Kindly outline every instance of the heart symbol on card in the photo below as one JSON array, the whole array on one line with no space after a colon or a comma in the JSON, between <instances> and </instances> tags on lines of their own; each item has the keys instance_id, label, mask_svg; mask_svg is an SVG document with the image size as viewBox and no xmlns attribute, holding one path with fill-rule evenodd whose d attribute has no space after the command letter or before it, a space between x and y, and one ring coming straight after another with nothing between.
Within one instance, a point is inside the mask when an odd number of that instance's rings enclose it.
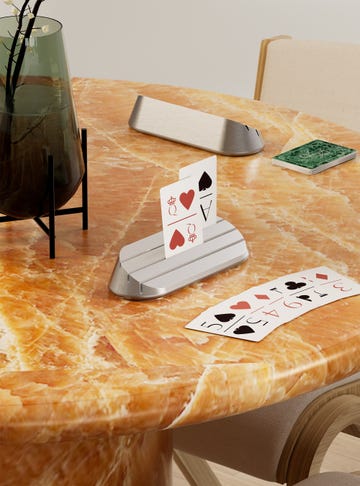
<instances>
[{"instance_id":1,"label":"heart symbol on card","mask_svg":"<svg viewBox=\"0 0 360 486\"><path fill-rule=\"evenodd\" d=\"M200 191L204 191L211 187L212 183L212 179L211 178L205 170L199 181L199 189Z\"/></svg>"},{"instance_id":2,"label":"heart symbol on card","mask_svg":"<svg viewBox=\"0 0 360 486\"><path fill-rule=\"evenodd\" d=\"M246 325L243 325L234 330L234 334L238 334L236 335L243 334L253 333L255 332L251 327Z\"/></svg>"},{"instance_id":3,"label":"heart symbol on card","mask_svg":"<svg viewBox=\"0 0 360 486\"><path fill-rule=\"evenodd\" d=\"M235 314L231 313L227 313L223 314L218 314L214 316L215 318L221 322L228 322L234 318L235 316Z\"/></svg>"},{"instance_id":4,"label":"heart symbol on card","mask_svg":"<svg viewBox=\"0 0 360 486\"><path fill-rule=\"evenodd\" d=\"M251 307L248 302L244 301L240 301L235 304L229 307L232 309L250 309Z\"/></svg>"},{"instance_id":5,"label":"heart symbol on card","mask_svg":"<svg viewBox=\"0 0 360 486\"><path fill-rule=\"evenodd\" d=\"M176 229L173 234L172 238L171 238L169 246L171 250L175 250L178 247L182 247L184 244L185 240L182 234Z\"/></svg>"},{"instance_id":6,"label":"heart symbol on card","mask_svg":"<svg viewBox=\"0 0 360 486\"><path fill-rule=\"evenodd\" d=\"M195 194L194 190L191 189L187 192L185 192L181 193L179 197L180 201L185 208L188 209L190 208L194 198Z\"/></svg>"},{"instance_id":7,"label":"heart symbol on card","mask_svg":"<svg viewBox=\"0 0 360 486\"><path fill-rule=\"evenodd\" d=\"M290 282L286 282L285 284L287 288L287 289L291 290L295 290L304 286L306 286L306 283L302 282L298 282L288 281Z\"/></svg>"}]
</instances>

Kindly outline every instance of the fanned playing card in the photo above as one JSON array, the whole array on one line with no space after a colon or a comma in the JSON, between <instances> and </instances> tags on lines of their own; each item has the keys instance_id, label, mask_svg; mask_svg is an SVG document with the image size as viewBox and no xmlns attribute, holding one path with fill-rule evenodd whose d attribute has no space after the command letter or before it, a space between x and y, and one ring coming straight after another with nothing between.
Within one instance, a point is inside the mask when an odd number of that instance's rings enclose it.
<instances>
[{"instance_id":1,"label":"fanned playing card","mask_svg":"<svg viewBox=\"0 0 360 486\"><path fill-rule=\"evenodd\" d=\"M357 153L354 149L325 141L316 139L310 142L285 152L274 157L272 163L279 166L307 174L315 174L354 158L356 157Z\"/></svg>"},{"instance_id":2,"label":"fanned playing card","mask_svg":"<svg viewBox=\"0 0 360 486\"><path fill-rule=\"evenodd\" d=\"M249 289L206 310L185 326L186 328L224 336L256 342L260 341L275 329L283 324L288 322L313 309L328 304L337 300L360 294L360 285L354 281L326 267L317 267L284 276L272 281Z\"/></svg>"}]
</instances>

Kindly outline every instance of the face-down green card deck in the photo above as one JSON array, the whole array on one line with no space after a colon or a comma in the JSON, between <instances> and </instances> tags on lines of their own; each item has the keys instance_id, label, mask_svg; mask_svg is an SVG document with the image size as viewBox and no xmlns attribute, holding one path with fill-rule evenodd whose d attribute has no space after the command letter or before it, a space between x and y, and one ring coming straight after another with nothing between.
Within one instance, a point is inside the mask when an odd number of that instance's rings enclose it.
<instances>
[{"instance_id":1,"label":"face-down green card deck","mask_svg":"<svg viewBox=\"0 0 360 486\"><path fill-rule=\"evenodd\" d=\"M315 174L356 157L356 150L344 146L317 139L310 142L275 156L272 161L274 165L277 165L303 173L310 174Z\"/></svg>"}]
</instances>

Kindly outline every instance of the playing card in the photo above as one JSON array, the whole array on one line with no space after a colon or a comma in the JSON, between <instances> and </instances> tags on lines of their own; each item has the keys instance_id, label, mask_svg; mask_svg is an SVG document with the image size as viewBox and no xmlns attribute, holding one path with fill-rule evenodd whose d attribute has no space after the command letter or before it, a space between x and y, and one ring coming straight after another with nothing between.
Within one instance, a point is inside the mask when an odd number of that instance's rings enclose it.
<instances>
[{"instance_id":1,"label":"playing card","mask_svg":"<svg viewBox=\"0 0 360 486\"><path fill-rule=\"evenodd\" d=\"M199 205L199 192L197 188L197 179L193 177L189 177L164 187L160 189L160 197L164 240L165 256L166 258L187 250L196 246L203 242L203 223Z\"/></svg>"},{"instance_id":2,"label":"playing card","mask_svg":"<svg viewBox=\"0 0 360 486\"><path fill-rule=\"evenodd\" d=\"M304 270L281 277L271 282L270 281L269 290L278 294L278 295L291 294L299 292L302 293L306 293L308 289L317 288L325 285L334 280L341 278L346 278L328 267L322 266L311 269Z\"/></svg>"},{"instance_id":3,"label":"playing card","mask_svg":"<svg viewBox=\"0 0 360 486\"><path fill-rule=\"evenodd\" d=\"M281 325L294 319L314 309L338 300L359 294L360 292L360 285L350 279L328 269L322 267L323 272L306 271L302 273L305 279L308 272L311 281L315 273L314 284L291 290L288 294L284 294L265 306L249 314L247 321L248 324L266 321L266 326L261 329L261 339L273 330ZM318 278L325 280L319 285L315 285ZM255 335L259 338L259 332Z\"/></svg>"},{"instance_id":4,"label":"playing card","mask_svg":"<svg viewBox=\"0 0 360 486\"><path fill-rule=\"evenodd\" d=\"M191 329L210 333L214 334L252 341L259 341L275 327L267 330L267 326L271 325L269 320L252 316L248 311L238 312L222 313L210 312L212 311L202 313L184 327Z\"/></svg>"},{"instance_id":5,"label":"playing card","mask_svg":"<svg viewBox=\"0 0 360 486\"><path fill-rule=\"evenodd\" d=\"M215 334L238 338L256 342L262 339L276 327L279 321L279 315L274 311L273 306L277 306L283 298L283 294L273 290L276 280L251 288L216 305L205 311L185 327Z\"/></svg>"},{"instance_id":6,"label":"playing card","mask_svg":"<svg viewBox=\"0 0 360 486\"><path fill-rule=\"evenodd\" d=\"M182 179L189 177L195 177L197 180L197 185L199 192L199 206L204 223L204 227L216 223L217 213L217 156L212 156L181 168L179 172L179 178Z\"/></svg>"},{"instance_id":7,"label":"playing card","mask_svg":"<svg viewBox=\"0 0 360 486\"><path fill-rule=\"evenodd\" d=\"M279 326L294 319L311 310L337 300L355 295L360 294L360 285L352 280L326 267L318 267L311 269L297 272L247 290L238 295L224 301L209 309L185 326L187 328L256 342L261 340Z\"/></svg>"},{"instance_id":8,"label":"playing card","mask_svg":"<svg viewBox=\"0 0 360 486\"><path fill-rule=\"evenodd\" d=\"M330 302L358 294L360 289L360 285L351 279L336 272L326 267L320 267L307 271L303 272L302 278L306 279L310 284L309 287L304 288L299 298L310 301L311 300L321 299L325 302L329 301ZM313 287L310 286L313 283ZM303 294L308 294L307 296Z\"/></svg>"},{"instance_id":9,"label":"playing card","mask_svg":"<svg viewBox=\"0 0 360 486\"><path fill-rule=\"evenodd\" d=\"M221 321L232 320L236 317L253 313L260 310L277 297L278 296L271 296L270 292L266 295L263 291L263 285L246 290L237 296L234 296L212 307L210 312L216 319Z\"/></svg>"}]
</instances>

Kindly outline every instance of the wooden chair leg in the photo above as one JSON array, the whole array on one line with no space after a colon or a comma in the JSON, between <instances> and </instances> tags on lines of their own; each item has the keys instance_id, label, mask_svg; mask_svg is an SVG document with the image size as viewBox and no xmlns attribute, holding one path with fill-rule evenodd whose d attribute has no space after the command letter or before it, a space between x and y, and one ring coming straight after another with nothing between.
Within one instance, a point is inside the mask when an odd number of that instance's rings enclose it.
<instances>
[{"instance_id":1,"label":"wooden chair leg","mask_svg":"<svg viewBox=\"0 0 360 486\"><path fill-rule=\"evenodd\" d=\"M277 473L277 482L292 484L303 479L317 471L330 444L338 433L345 431L356 436L360 426L360 380L357 379L344 385L338 386L322 394L309 404L298 418L288 438L279 461Z\"/></svg>"},{"instance_id":2,"label":"wooden chair leg","mask_svg":"<svg viewBox=\"0 0 360 486\"><path fill-rule=\"evenodd\" d=\"M289 460L286 476L286 482L288 486L292 486L301 480L309 476L319 472L325 455L331 443L338 434L351 424L360 425L360 396L346 394L344 395L336 396L325 404L319 411L309 418L307 423L303 428L293 448L291 456Z\"/></svg>"},{"instance_id":3,"label":"wooden chair leg","mask_svg":"<svg viewBox=\"0 0 360 486\"><path fill-rule=\"evenodd\" d=\"M174 450L173 454L174 460L177 465L184 476L189 483L190 486L221 486L221 484L211 469L206 460L199 457L176 450Z\"/></svg>"},{"instance_id":4,"label":"wooden chair leg","mask_svg":"<svg viewBox=\"0 0 360 486\"><path fill-rule=\"evenodd\" d=\"M353 436L360 438L360 426L358 426L354 424L352 424L343 431Z\"/></svg>"}]
</instances>

